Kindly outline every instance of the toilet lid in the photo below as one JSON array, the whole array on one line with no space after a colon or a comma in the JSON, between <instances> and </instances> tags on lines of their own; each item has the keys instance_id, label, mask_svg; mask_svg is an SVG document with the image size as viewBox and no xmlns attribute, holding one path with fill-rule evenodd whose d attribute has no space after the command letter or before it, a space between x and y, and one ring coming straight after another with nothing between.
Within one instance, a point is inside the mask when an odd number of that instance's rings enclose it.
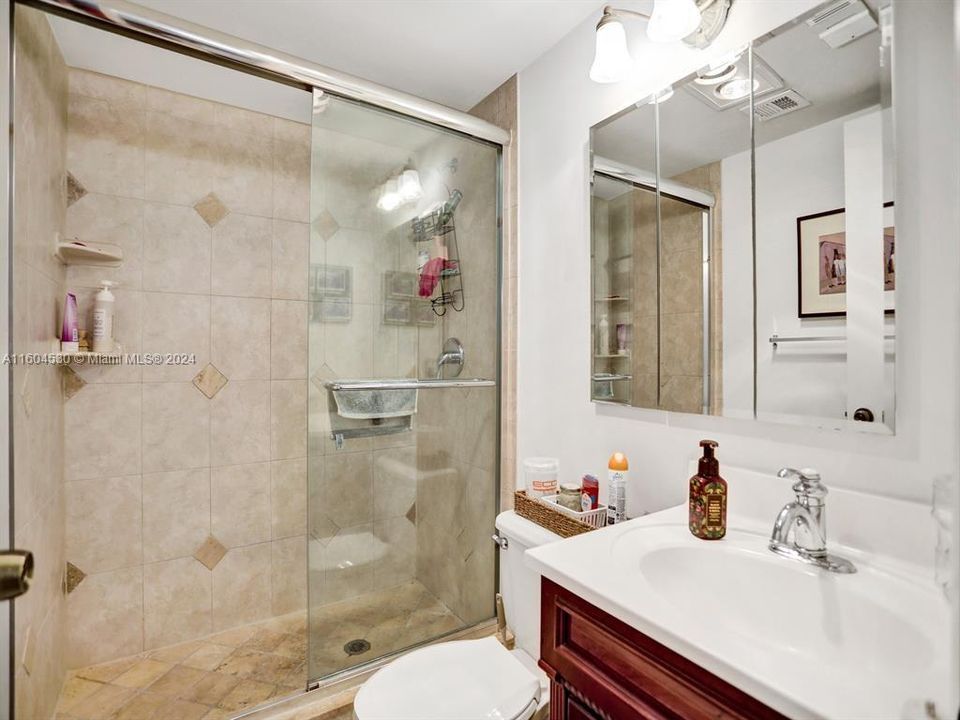
<instances>
[{"instance_id":1,"label":"toilet lid","mask_svg":"<svg viewBox=\"0 0 960 720\"><path fill-rule=\"evenodd\" d=\"M402 656L374 674L361 688L354 701L355 715L361 720L513 720L530 707L532 701L539 700L540 688L539 680L493 637L476 640L444 642L419 649Z\"/></svg>"}]
</instances>

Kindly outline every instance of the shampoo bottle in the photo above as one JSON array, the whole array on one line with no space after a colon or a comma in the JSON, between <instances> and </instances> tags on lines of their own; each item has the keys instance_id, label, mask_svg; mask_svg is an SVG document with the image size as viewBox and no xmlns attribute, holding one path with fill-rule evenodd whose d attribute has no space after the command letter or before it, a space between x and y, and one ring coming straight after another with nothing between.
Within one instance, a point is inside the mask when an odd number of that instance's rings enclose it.
<instances>
[{"instance_id":1,"label":"shampoo bottle","mask_svg":"<svg viewBox=\"0 0 960 720\"><path fill-rule=\"evenodd\" d=\"M611 346L610 341L610 330L609 323L606 316L602 316L598 324L598 345L597 354L603 356L609 354Z\"/></svg>"},{"instance_id":2,"label":"shampoo bottle","mask_svg":"<svg viewBox=\"0 0 960 720\"><path fill-rule=\"evenodd\" d=\"M719 464L715 456L715 448L719 446L714 440L702 440L699 445L703 448L703 454L699 462L698 473L689 479L689 529L694 536L707 540L714 540L724 538L726 531L727 499L728 488L727 483L719 474Z\"/></svg>"},{"instance_id":3,"label":"shampoo bottle","mask_svg":"<svg viewBox=\"0 0 960 720\"><path fill-rule=\"evenodd\" d=\"M625 520L625 497L628 474L628 462L624 453L616 452L611 457L608 464L608 495L607 524L612 525Z\"/></svg>"},{"instance_id":4,"label":"shampoo bottle","mask_svg":"<svg viewBox=\"0 0 960 720\"><path fill-rule=\"evenodd\" d=\"M93 326L92 351L96 353L109 353L113 351L113 322L115 298L110 289L115 283L108 281L101 281L101 288L95 297L93 315Z\"/></svg>"},{"instance_id":5,"label":"shampoo bottle","mask_svg":"<svg viewBox=\"0 0 960 720\"><path fill-rule=\"evenodd\" d=\"M66 353L75 353L79 351L78 309L76 296L72 293L67 293L65 297L62 325L60 337L61 343L61 352Z\"/></svg>"}]
</instances>

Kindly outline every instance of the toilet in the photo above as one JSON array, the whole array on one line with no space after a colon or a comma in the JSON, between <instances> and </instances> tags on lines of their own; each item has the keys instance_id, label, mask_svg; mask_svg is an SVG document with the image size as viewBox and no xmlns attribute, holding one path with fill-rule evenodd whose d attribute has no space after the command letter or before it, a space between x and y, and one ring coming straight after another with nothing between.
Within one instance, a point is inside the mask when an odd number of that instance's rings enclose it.
<instances>
[{"instance_id":1,"label":"toilet","mask_svg":"<svg viewBox=\"0 0 960 720\"><path fill-rule=\"evenodd\" d=\"M517 515L511 510L495 518L499 536L508 541L500 556L500 591L503 597L507 622L516 637L516 649L508 651L495 637L437 643L409 652L378 671L359 689L354 702L354 719L359 720L529 720L549 699L548 680L535 661L539 656L540 576L525 566L523 555L527 549L558 540L559 536Z\"/></svg>"}]
</instances>

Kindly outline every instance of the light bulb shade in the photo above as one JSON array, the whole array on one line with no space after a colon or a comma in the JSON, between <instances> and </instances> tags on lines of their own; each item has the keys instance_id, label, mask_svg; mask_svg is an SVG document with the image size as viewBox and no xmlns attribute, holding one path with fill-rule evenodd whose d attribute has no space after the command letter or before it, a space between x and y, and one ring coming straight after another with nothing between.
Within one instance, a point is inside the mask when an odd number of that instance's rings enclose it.
<instances>
[{"instance_id":1,"label":"light bulb shade","mask_svg":"<svg viewBox=\"0 0 960 720\"><path fill-rule=\"evenodd\" d=\"M396 178L391 178L383 184L377 204L377 208L388 212L394 210L402 203L398 191L398 182Z\"/></svg>"},{"instance_id":2,"label":"light bulb shade","mask_svg":"<svg viewBox=\"0 0 960 720\"><path fill-rule=\"evenodd\" d=\"M422 195L422 189L418 172L415 170L409 169L403 171L399 177L398 186L398 191L400 198L403 202L410 202L419 199Z\"/></svg>"},{"instance_id":3,"label":"light bulb shade","mask_svg":"<svg viewBox=\"0 0 960 720\"><path fill-rule=\"evenodd\" d=\"M673 42L678 41L697 30L701 23L701 14L694 0L655 0L652 14L647 27L647 35L650 40L656 42Z\"/></svg>"},{"instance_id":4,"label":"light bulb shade","mask_svg":"<svg viewBox=\"0 0 960 720\"><path fill-rule=\"evenodd\" d=\"M626 34L622 23L617 20L604 18L598 27L596 33L596 47L594 60L589 73L591 80L600 83L611 83L620 81L625 75L631 64L631 57L627 47Z\"/></svg>"}]
</instances>

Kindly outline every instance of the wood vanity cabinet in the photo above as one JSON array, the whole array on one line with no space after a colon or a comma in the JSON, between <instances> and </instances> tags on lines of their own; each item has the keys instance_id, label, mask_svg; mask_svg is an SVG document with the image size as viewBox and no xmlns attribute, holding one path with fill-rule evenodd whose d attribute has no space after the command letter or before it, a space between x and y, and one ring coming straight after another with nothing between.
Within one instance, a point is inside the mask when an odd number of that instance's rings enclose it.
<instances>
[{"instance_id":1,"label":"wood vanity cabinet","mask_svg":"<svg viewBox=\"0 0 960 720\"><path fill-rule=\"evenodd\" d=\"M541 666L551 679L551 720L787 720L784 716L555 583L541 578Z\"/></svg>"}]
</instances>

